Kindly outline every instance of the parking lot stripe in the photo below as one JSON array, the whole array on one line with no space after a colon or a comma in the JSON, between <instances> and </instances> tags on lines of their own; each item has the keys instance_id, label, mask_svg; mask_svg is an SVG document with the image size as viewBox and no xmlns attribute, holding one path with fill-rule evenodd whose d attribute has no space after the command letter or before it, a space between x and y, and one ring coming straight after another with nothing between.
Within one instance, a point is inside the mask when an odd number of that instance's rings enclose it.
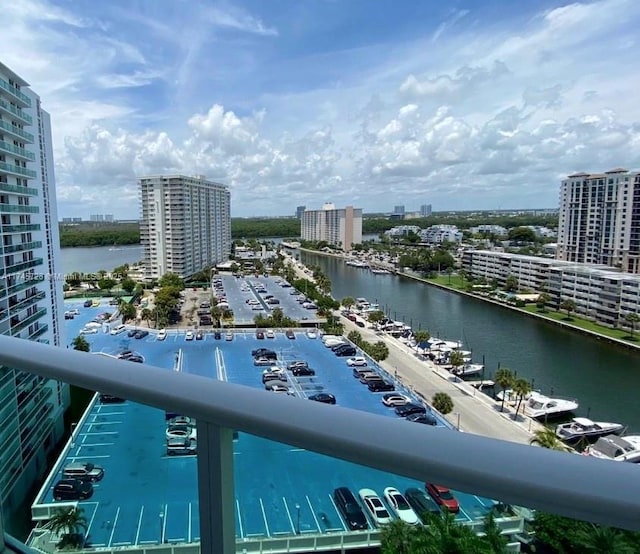
<instances>
[{"instance_id":1,"label":"parking lot stripe","mask_svg":"<svg viewBox=\"0 0 640 554\"><path fill-rule=\"evenodd\" d=\"M191 543L191 537L192 517L192 506L191 502L189 502L188 507L188 540L187 542Z\"/></svg>"},{"instance_id":2,"label":"parking lot stripe","mask_svg":"<svg viewBox=\"0 0 640 554\"><path fill-rule=\"evenodd\" d=\"M95 504L94 509L85 532L85 539L89 535L91 527L95 518L99 504L98 502L88 502L85 504Z\"/></svg>"},{"instance_id":3,"label":"parking lot stripe","mask_svg":"<svg viewBox=\"0 0 640 554\"><path fill-rule=\"evenodd\" d=\"M83 433L83 436L96 435L115 435L119 434L119 432L99 431L97 432L89 432Z\"/></svg>"},{"instance_id":4,"label":"parking lot stripe","mask_svg":"<svg viewBox=\"0 0 640 554\"><path fill-rule=\"evenodd\" d=\"M296 533L296 529L293 522L289 508L287 503L285 497L282 497L282 498L285 508L292 530L294 534Z\"/></svg>"},{"instance_id":5,"label":"parking lot stripe","mask_svg":"<svg viewBox=\"0 0 640 554\"><path fill-rule=\"evenodd\" d=\"M78 449L85 447L91 447L108 446L112 446L116 443L84 443L80 445L79 445Z\"/></svg>"},{"instance_id":6,"label":"parking lot stripe","mask_svg":"<svg viewBox=\"0 0 640 554\"><path fill-rule=\"evenodd\" d=\"M332 495L328 494L330 500L336 512L343 527L342 531L343 530L346 531L347 527L343 519L342 515L338 509L336 505Z\"/></svg>"},{"instance_id":7,"label":"parking lot stripe","mask_svg":"<svg viewBox=\"0 0 640 554\"><path fill-rule=\"evenodd\" d=\"M472 519L460 506L460 513L461 513L470 521L472 521Z\"/></svg>"},{"instance_id":8,"label":"parking lot stripe","mask_svg":"<svg viewBox=\"0 0 640 554\"><path fill-rule=\"evenodd\" d=\"M236 506L238 521L240 529L240 534L241 538L244 538L244 533L242 519L241 515L239 502L237 498L236 499Z\"/></svg>"},{"instance_id":9,"label":"parking lot stripe","mask_svg":"<svg viewBox=\"0 0 640 554\"><path fill-rule=\"evenodd\" d=\"M74 456L68 456L69 460L75 461L75 460L80 459L84 459L103 458L109 458L112 456L110 455L86 455L88 456L81 455L78 455Z\"/></svg>"},{"instance_id":10,"label":"parking lot stripe","mask_svg":"<svg viewBox=\"0 0 640 554\"><path fill-rule=\"evenodd\" d=\"M141 508L139 517L138 522L134 544L138 544L141 527L142 519L144 511L144 504Z\"/></svg>"},{"instance_id":11,"label":"parking lot stripe","mask_svg":"<svg viewBox=\"0 0 640 554\"><path fill-rule=\"evenodd\" d=\"M166 504L165 503L164 507L163 526L162 524L161 536L160 538L162 543L164 543L166 534L167 517L168 509L168 505Z\"/></svg>"},{"instance_id":12,"label":"parking lot stripe","mask_svg":"<svg viewBox=\"0 0 640 554\"><path fill-rule=\"evenodd\" d=\"M265 527L266 531L268 537L272 537L269 528L263 502L261 497L259 500L263 517L265 523Z\"/></svg>"},{"instance_id":13,"label":"parking lot stripe","mask_svg":"<svg viewBox=\"0 0 640 554\"><path fill-rule=\"evenodd\" d=\"M305 495L308 504L317 527L319 532L322 532L319 522L316 516L316 514L314 510L308 495Z\"/></svg>"},{"instance_id":14,"label":"parking lot stripe","mask_svg":"<svg viewBox=\"0 0 640 554\"><path fill-rule=\"evenodd\" d=\"M113 523L112 526L110 537L107 545L109 548L112 544L112 542L116 527L118 518L119 517L120 507L117 508L117 509L115 518Z\"/></svg>"}]
</instances>

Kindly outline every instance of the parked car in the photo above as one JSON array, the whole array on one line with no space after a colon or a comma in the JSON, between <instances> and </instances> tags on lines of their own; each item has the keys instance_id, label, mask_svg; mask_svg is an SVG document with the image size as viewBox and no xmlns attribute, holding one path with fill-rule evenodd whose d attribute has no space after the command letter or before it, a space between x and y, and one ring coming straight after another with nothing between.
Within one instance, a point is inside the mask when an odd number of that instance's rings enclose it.
<instances>
[{"instance_id":1,"label":"parked car","mask_svg":"<svg viewBox=\"0 0 640 554\"><path fill-rule=\"evenodd\" d=\"M252 351L251 354L254 358L258 357L269 358L274 360L278 358L276 352L270 349L266 348L259 348Z\"/></svg>"},{"instance_id":2,"label":"parked car","mask_svg":"<svg viewBox=\"0 0 640 554\"><path fill-rule=\"evenodd\" d=\"M134 335L134 338L137 339L142 339L148 336L149 335L149 331L145 330L137 330Z\"/></svg>"},{"instance_id":3,"label":"parked car","mask_svg":"<svg viewBox=\"0 0 640 554\"><path fill-rule=\"evenodd\" d=\"M425 524L427 521L427 517L429 513L438 513L442 512L438 504L428 495L423 491L417 488L410 488L405 491L405 497L416 513Z\"/></svg>"},{"instance_id":4,"label":"parked car","mask_svg":"<svg viewBox=\"0 0 640 554\"><path fill-rule=\"evenodd\" d=\"M124 403L125 399L109 394L105 393L101 393L99 396L99 401L104 404L109 403Z\"/></svg>"},{"instance_id":5,"label":"parked car","mask_svg":"<svg viewBox=\"0 0 640 554\"><path fill-rule=\"evenodd\" d=\"M279 380L270 380L265 383L265 390L273 392L281 392L288 393L289 389L288 385L285 381Z\"/></svg>"},{"instance_id":6,"label":"parked car","mask_svg":"<svg viewBox=\"0 0 640 554\"><path fill-rule=\"evenodd\" d=\"M136 335L137 331L136 329L132 329L127 332L127 336L130 338L134 337Z\"/></svg>"},{"instance_id":7,"label":"parked car","mask_svg":"<svg viewBox=\"0 0 640 554\"><path fill-rule=\"evenodd\" d=\"M402 494L395 488L390 487L384 488L384 496L388 504L400 520L410 525L418 525L420 521L419 517Z\"/></svg>"},{"instance_id":8,"label":"parked car","mask_svg":"<svg viewBox=\"0 0 640 554\"><path fill-rule=\"evenodd\" d=\"M197 431L195 427L185 426L180 425L176 426L168 426L166 432L166 439L177 438L196 440L197 438Z\"/></svg>"},{"instance_id":9,"label":"parked car","mask_svg":"<svg viewBox=\"0 0 640 554\"><path fill-rule=\"evenodd\" d=\"M126 358L126 361L134 362L139 363L144 363L144 359L141 355L135 354Z\"/></svg>"},{"instance_id":10,"label":"parked car","mask_svg":"<svg viewBox=\"0 0 640 554\"><path fill-rule=\"evenodd\" d=\"M161 341L165 340L167 336L167 332L166 329L162 329L158 332L157 339L157 340Z\"/></svg>"},{"instance_id":11,"label":"parked car","mask_svg":"<svg viewBox=\"0 0 640 554\"><path fill-rule=\"evenodd\" d=\"M294 331L291 329L287 329L285 333L285 335L287 338L292 340L296 338L295 335Z\"/></svg>"},{"instance_id":12,"label":"parked car","mask_svg":"<svg viewBox=\"0 0 640 554\"><path fill-rule=\"evenodd\" d=\"M126 329L125 325L123 324L119 324L110 330L110 335L117 335L125 331Z\"/></svg>"},{"instance_id":13,"label":"parked car","mask_svg":"<svg viewBox=\"0 0 640 554\"><path fill-rule=\"evenodd\" d=\"M419 413L412 414L406 417L406 420L412 422L435 426L438 424L438 419L431 413L427 412L423 414Z\"/></svg>"},{"instance_id":14,"label":"parked car","mask_svg":"<svg viewBox=\"0 0 640 554\"><path fill-rule=\"evenodd\" d=\"M90 498L93 493L93 484L89 481L82 481L78 479L64 479L59 481L54 485L53 492L54 500L82 500Z\"/></svg>"},{"instance_id":15,"label":"parked car","mask_svg":"<svg viewBox=\"0 0 640 554\"><path fill-rule=\"evenodd\" d=\"M374 380L382 380L381 376L375 372L373 371L368 371L360 374L359 380L362 384L366 384L371 381Z\"/></svg>"},{"instance_id":16,"label":"parked car","mask_svg":"<svg viewBox=\"0 0 640 554\"><path fill-rule=\"evenodd\" d=\"M214 338L215 340L219 340L223 337L222 336L220 331L215 331L214 334Z\"/></svg>"},{"instance_id":17,"label":"parked car","mask_svg":"<svg viewBox=\"0 0 640 554\"><path fill-rule=\"evenodd\" d=\"M296 368L307 368L308 366L308 362L301 360L294 360L296 361L289 362L287 365L287 369L292 370Z\"/></svg>"},{"instance_id":18,"label":"parked car","mask_svg":"<svg viewBox=\"0 0 640 554\"><path fill-rule=\"evenodd\" d=\"M367 360L363 357L354 357L353 358L349 358L346 362L348 366L353 367L360 367L367 366Z\"/></svg>"},{"instance_id":19,"label":"parked car","mask_svg":"<svg viewBox=\"0 0 640 554\"><path fill-rule=\"evenodd\" d=\"M287 377L285 373L278 371L267 371L262 374L262 381L264 385L269 381L287 381Z\"/></svg>"},{"instance_id":20,"label":"parked car","mask_svg":"<svg viewBox=\"0 0 640 554\"><path fill-rule=\"evenodd\" d=\"M387 394L383 395L382 399L382 403L386 406L391 407L407 405L410 401L409 397L398 393Z\"/></svg>"},{"instance_id":21,"label":"parked car","mask_svg":"<svg viewBox=\"0 0 640 554\"><path fill-rule=\"evenodd\" d=\"M257 330L256 333L256 339L257 339L261 340L265 338L265 335L263 330Z\"/></svg>"},{"instance_id":22,"label":"parked car","mask_svg":"<svg viewBox=\"0 0 640 554\"><path fill-rule=\"evenodd\" d=\"M204 339L204 335L203 331L199 330L200 331L197 331L195 339L198 340L202 340Z\"/></svg>"},{"instance_id":23,"label":"parked car","mask_svg":"<svg viewBox=\"0 0 640 554\"><path fill-rule=\"evenodd\" d=\"M199 325L202 326L208 326L212 325L213 322L211 317L207 316L204 316L199 319Z\"/></svg>"},{"instance_id":24,"label":"parked car","mask_svg":"<svg viewBox=\"0 0 640 554\"><path fill-rule=\"evenodd\" d=\"M64 467L63 472L63 478L68 479L77 479L83 481L92 481L90 482L100 481L104 476L104 469L100 466L94 464L90 462L74 462L76 463L71 463Z\"/></svg>"},{"instance_id":25,"label":"parked car","mask_svg":"<svg viewBox=\"0 0 640 554\"><path fill-rule=\"evenodd\" d=\"M188 330L186 333L185 338L186 341L190 341L195 339L194 338L195 336L193 331L192 330Z\"/></svg>"},{"instance_id":26,"label":"parked car","mask_svg":"<svg viewBox=\"0 0 640 554\"><path fill-rule=\"evenodd\" d=\"M167 455L171 456L180 455L191 455L196 454L197 450L197 443L196 441L184 438L172 438L167 440L167 445L166 447Z\"/></svg>"},{"instance_id":27,"label":"parked car","mask_svg":"<svg viewBox=\"0 0 640 554\"><path fill-rule=\"evenodd\" d=\"M336 399L334 395L327 393L318 393L308 397L308 399L318 402L334 405L336 404Z\"/></svg>"},{"instance_id":28,"label":"parked car","mask_svg":"<svg viewBox=\"0 0 640 554\"><path fill-rule=\"evenodd\" d=\"M422 414L426 413L426 409L424 406L412 403L409 403L404 405L395 407L395 411L397 415L402 417L406 417L413 414Z\"/></svg>"},{"instance_id":29,"label":"parked car","mask_svg":"<svg viewBox=\"0 0 640 554\"><path fill-rule=\"evenodd\" d=\"M88 307L92 307L92 300L88 300L90 299L86 300L85 300L83 304L83 307L88 308Z\"/></svg>"},{"instance_id":30,"label":"parked car","mask_svg":"<svg viewBox=\"0 0 640 554\"><path fill-rule=\"evenodd\" d=\"M307 367L296 367L292 369L292 371L293 375L297 377L304 376L314 376L316 371L311 368Z\"/></svg>"},{"instance_id":31,"label":"parked car","mask_svg":"<svg viewBox=\"0 0 640 554\"><path fill-rule=\"evenodd\" d=\"M425 486L426 490L437 504L452 513L458 513L460 508L457 500L448 488L440 485L430 483L426 483Z\"/></svg>"},{"instance_id":32,"label":"parked car","mask_svg":"<svg viewBox=\"0 0 640 554\"><path fill-rule=\"evenodd\" d=\"M354 356L356 353L356 349L349 345L347 345L343 348L341 348L334 351L337 357Z\"/></svg>"},{"instance_id":33,"label":"parked car","mask_svg":"<svg viewBox=\"0 0 640 554\"><path fill-rule=\"evenodd\" d=\"M392 391L396 389L393 383L380 379L378 380L373 380L368 382L367 385L370 391L373 392Z\"/></svg>"},{"instance_id":34,"label":"parked car","mask_svg":"<svg viewBox=\"0 0 640 554\"><path fill-rule=\"evenodd\" d=\"M391 516L383 504L376 492L371 489L364 488L359 490L359 496L365 508L369 513L377 527L383 525L390 523L392 520Z\"/></svg>"},{"instance_id":35,"label":"parked car","mask_svg":"<svg viewBox=\"0 0 640 554\"><path fill-rule=\"evenodd\" d=\"M374 370L371 368L367 366L363 367L354 367L352 371L353 376L357 379L360 379L363 375L370 374L376 374Z\"/></svg>"},{"instance_id":36,"label":"parked car","mask_svg":"<svg viewBox=\"0 0 640 554\"><path fill-rule=\"evenodd\" d=\"M228 331L225 335L225 340L228 341L232 341L233 339L233 333L230 331Z\"/></svg>"},{"instance_id":37,"label":"parked car","mask_svg":"<svg viewBox=\"0 0 640 554\"><path fill-rule=\"evenodd\" d=\"M178 415L171 418L166 422L169 427L195 427L196 423L195 419L187 416Z\"/></svg>"},{"instance_id":38,"label":"parked car","mask_svg":"<svg viewBox=\"0 0 640 554\"><path fill-rule=\"evenodd\" d=\"M345 522L350 530L363 530L369 528L366 517L360 506L357 502L352 492L346 487L341 487L334 490L333 498L336 505Z\"/></svg>"}]
</instances>

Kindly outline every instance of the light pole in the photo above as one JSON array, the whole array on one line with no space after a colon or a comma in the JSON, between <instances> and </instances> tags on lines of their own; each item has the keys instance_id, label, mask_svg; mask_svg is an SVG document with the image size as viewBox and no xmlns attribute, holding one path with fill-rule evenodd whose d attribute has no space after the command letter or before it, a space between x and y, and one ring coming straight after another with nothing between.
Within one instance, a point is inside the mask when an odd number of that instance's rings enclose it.
<instances>
[{"instance_id":1,"label":"light pole","mask_svg":"<svg viewBox=\"0 0 640 554\"><path fill-rule=\"evenodd\" d=\"M300 504L296 502L295 507L297 512L296 527L296 534L300 534Z\"/></svg>"},{"instance_id":2,"label":"light pole","mask_svg":"<svg viewBox=\"0 0 640 554\"><path fill-rule=\"evenodd\" d=\"M457 421L456 428L459 432L460 428L460 414L461 413L457 412L455 414L457 418Z\"/></svg>"}]
</instances>

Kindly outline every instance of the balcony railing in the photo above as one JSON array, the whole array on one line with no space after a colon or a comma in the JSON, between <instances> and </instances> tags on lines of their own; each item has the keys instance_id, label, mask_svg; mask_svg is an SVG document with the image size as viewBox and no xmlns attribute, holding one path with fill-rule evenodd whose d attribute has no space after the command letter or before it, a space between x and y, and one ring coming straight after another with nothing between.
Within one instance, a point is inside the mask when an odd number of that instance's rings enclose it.
<instances>
[{"instance_id":1,"label":"balcony railing","mask_svg":"<svg viewBox=\"0 0 640 554\"><path fill-rule=\"evenodd\" d=\"M36 178L36 171L28 169L15 165L4 162L0 162L0 170L10 173L16 174L30 178Z\"/></svg>"},{"instance_id":2,"label":"balcony railing","mask_svg":"<svg viewBox=\"0 0 640 554\"><path fill-rule=\"evenodd\" d=\"M340 407L323 405L295 398L269 394L251 388L189 374L167 371L137 363L134 372L129 362L98 356L91 357L91 372L86 371L88 354L36 343L30 344L27 353L21 340L0 335L0 364L93 390L98 390L138 402L195 417L198 423L198 476L201 552L236 552L233 498L233 429L418 480L442 483L455 489L592 522L634 530L640 530L640 503L637 492L637 468L634 464L613 462L420 425L408 425L403 421Z\"/></svg>"},{"instance_id":3,"label":"balcony railing","mask_svg":"<svg viewBox=\"0 0 640 554\"><path fill-rule=\"evenodd\" d=\"M31 143L35 142L34 141L34 135L23 130L15 125L5 122L7 121L0 120L0 128L21 138Z\"/></svg>"},{"instance_id":4,"label":"balcony railing","mask_svg":"<svg viewBox=\"0 0 640 554\"><path fill-rule=\"evenodd\" d=\"M2 232L7 233L19 233L31 231L40 231L40 224L19 224L17 225L2 225L0 228Z\"/></svg>"},{"instance_id":5,"label":"balcony railing","mask_svg":"<svg viewBox=\"0 0 640 554\"><path fill-rule=\"evenodd\" d=\"M13 333L18 333L32 323L44 316L47 312L46 308L42 308L29 316L23 320L11 326Z\"/></svg>"},{"instance_id":6,"label":"balcony railing","mask_svg":"<svg viewBox=\"0 0 640 554\"><path fill-rule=\"evenodd\" d=\"M43 247L41 241L30 241L32 242L21 243L13 245L4 246L4 253L13 253L22 251L27 250L31 250ZM1 191L1 184L0 189Z\"/></svg>"},{"instance_id":7,"label":"balcony railing","mask_svg":"<svg viewBox=\"0 0 640 554\"><path fill-rule=\"evenodd\" d=\"M35 161L35 154L23 148L14 145L5 141L0 141L0 150L8 153L22 157L31 161Z\"/></svg>"},{"instance_id":8,"label":"balcony railing","mask_svg":"<svg viewBox=\"0 0 640 554\"><path fill-rule=\"evenodd\" d=\"M33 196L37 196L38 192L37 188L12 185L5 183L0 183L0 191L1 191L23 195Z\"/></svg>"},{"instance_id":9,"label":"balcony railing","mask_svg":"<svg viewBox=\"0 0 640 554\"><path fill-rule=\"evenodd\" d=\"M5 268L0 268L0 276L7 274L17 273L30 268L35 267L43 264L43 258L35 258L30 260L6 266Z\"/></svg>"},{"instance_id":10,"label":"balcony railing","mask_svg":"<svg viewBox=\"0 0 640 554\"><path fill-rule=\"evenodd\" d=\"M33 121L31 116L25 112L15 107L9 103L4 100L0 98L0 110L3 110L28 125L32 125Z\"/></svg>"},{"instance_id":11,"label":"balcony railing","mask_svg":"<svg viewBox=\"0 0 640 554\"><path fill-rule=\"evenodd\" d=\"M38 213L40 209L36 206L30 206L15 204L0 204L0 212L5 213L22 213L24 214L29 213Z\"/></svg>"},{"instance_id":12,"label":"balcony railing","mask_svg":"<svg viewBox=\"0 0 640 554\"><path fill-rule=\"evenodd\" d=\"M6 80L0 78L0 87L10 94L19 101L26 106L31 106L31 99L14 86L10 85Z\"/></svg>"}]
</instances>

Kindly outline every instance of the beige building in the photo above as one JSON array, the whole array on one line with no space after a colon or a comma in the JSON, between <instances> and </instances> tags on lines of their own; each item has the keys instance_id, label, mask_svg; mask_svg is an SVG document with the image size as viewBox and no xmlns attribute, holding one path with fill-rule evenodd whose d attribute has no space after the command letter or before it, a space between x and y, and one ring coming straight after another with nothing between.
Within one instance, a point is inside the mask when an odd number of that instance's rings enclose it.
<instances>
[{"instance_id":1,"label":"beige building","mask_svg":"<svg viewBox=\"0 0 640 554\"><path fill-rule=\"evenodd\" d=\"M354 245L362 242L362 210L349 206L338 210L332 203L324 204L321 210L303 210L301 221L301 239L309 241L325 241L329 244L341 248L345 251L350 251Z\"/></svg>"},{"instance_id":2,"label":"beige building","mask_svg":"<svg viewBox=\"0 0 640 554\"><path fill-rule=\"evenodd\" d=\"M228 260L231 246L230 192L225 185L206 180L203 176L190 177L181 175L163 175L139 178L142 216L140 223L141 239L144 255L145 278L149 280L158 278L167 273L174 273L184 278L204 269Z\"/></svg>"},{"instance_id":3,"label":"beige building","mask_svg":"<svg viewBox=\"0 0 640 554\"><path fill-rule=\"evenodd\" d=\"M570 175L561 183L557 259L580 263L602 264L633 273L640 273L640 173L618 168L599 174L578 173Z\"/></svg>"}]
</instances>

